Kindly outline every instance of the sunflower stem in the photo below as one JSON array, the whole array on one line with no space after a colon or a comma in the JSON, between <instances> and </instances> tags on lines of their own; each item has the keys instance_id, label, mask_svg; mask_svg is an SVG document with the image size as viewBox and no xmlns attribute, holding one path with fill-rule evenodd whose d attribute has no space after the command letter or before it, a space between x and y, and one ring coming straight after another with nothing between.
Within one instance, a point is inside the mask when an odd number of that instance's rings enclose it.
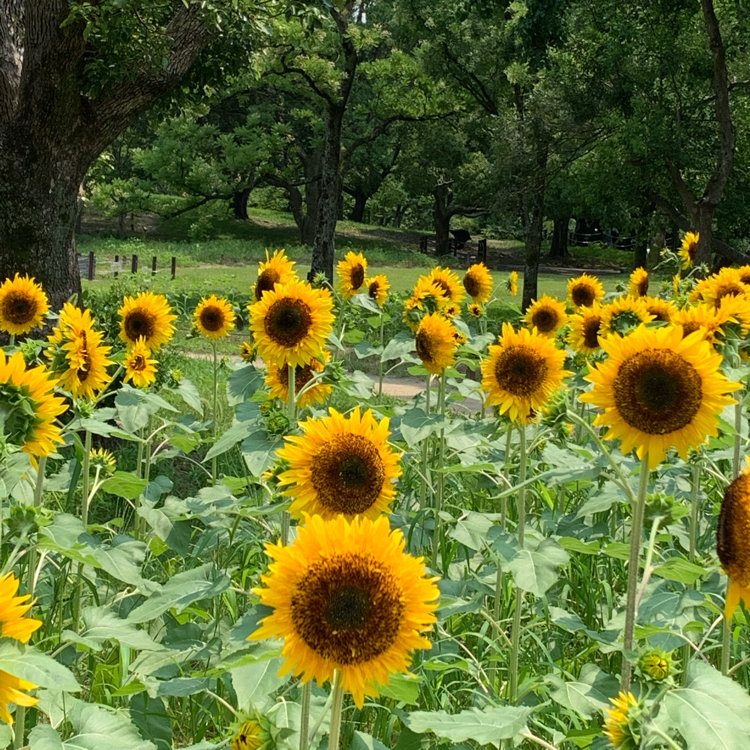
<instances>
[{"instance_id":1,"label":"sunflower stem","mask_svg":"<svg viewBox=\"0 0 750 750\"><path fill-rule=\"evenodd\" d=\"M439 437L438 458L438 469L435 506L434 526L431 563L433 569L436 569L439 547L440 547L441 525L440 514L442 510L442 506L444 487L444 475L441 471L443 467L445 454L445 429L441 428ZM446 375L444 369L440 376L439 385L438 405L441 416L445 416Z\"/></svg>"},{"instance_id":2,"label":"sunflower stem","mask_svg":"<svg viewBox=\"0 0 750 750\"><path fill-rule=\"evenodd\" d=\"M427 487L429 479L428 451L429 447L429 436L422 441L422 483L420 486L420 509L424 509L426 501ZM425 396L425 415L429 417L430 411L431 381L431 374L427 373L426 377Z\"/></svg>"},{"instance_id":3,"label":"sunflower stem","mask_svg":"<svg viewBox=\"0 0 750 750\"><path fill-rule=\"evenodd\" d=\"M379 335L381 355L378 365L378 373L379 377L378 384L378 395L382 396L383 391L384 373L384 363L382 359L382 355L384 347L384 313L381 308L380 315L380 328Z\"/></svg>"},{"instance_id":4,"label":"sunflower stem","mask_svg":"<svg viewBox=\"0 0 750 750\"><path fill-rule=\"evenodd\" d=\"M86 532L88 523L89 501L89 486L90 456L92 441L92 435L90 431L86 429L84 439L84 452L82 466L82 489L81 512L81 519L84 530ZM83 563L79 563L77 567L75 593L75 609L73 621L74 627L74 631L78 631L82 606L82 602L81 581L83 573Z\"/></svg>"},{"instance_id":5,"label":"sunflower stem","mask_svg":"<svg viewBox=\"0 0 750 750\"><path fill-rule=\"evenodd\" d=\"M307 750L309 742L310 709L311 693L311 682L309 681L302 686L302 695L301 710L300 727L299 750Z\"/></svg>"},{"instance_id":6,"label":"sunflower stem","mask_svg":"<svg viewBox=\"0 0 750 750\"><path fill-rule=\"evenodd\" d=\"M692 468L691 507L689 531L689 561L695 563L697 542L700 488L700 475L701 465L700 458L697 458ZM682 674L683 682L683 686L687 684L687 668L688 662L691 656L692 648L690 644L685 644L682 648L682 658L683 670ZM689 588L693 588L695 584L686 586Z\"/></svg>"},{"instance_id":7,"label":"sunflower stem","mask_svg":"<svg viewBox=\"0 0 750 750\"><path fill-rule=\"evenodd\" d=\"M737 400L734 411L735 413L734 427L735 429L733 459L733 479L735 479L740 475L741 455L742 429L742 397L740 396Z\"/></svg>"},{"instance_id":8,"label":"sunflower stem","mask_svg":"<svg viewBox=\"0 0 750 750\"><path fill-rule=\"evenodd\" d=\"M144 444L142 450L145 455L143 473L142 477L145 481L147 486L150 480L150 472L152 456L151 445L151 437L144 439ZM139 541L144 531L143 526L143 520L139 513L141 503L142 493L136 498L134 511L135 515L135 538Z\"/></svg>"},{"instance_id":9,"label":"sunflower stem","mask_svg":"<svg viewBox=\"0 0 750 750\"><path fill-rule=\"evenodd\" d=\"M288 375L287 382L288 389L287 398L287 413L289 421L289 433L293 432L296 428L297 424L296 409L296 367L287 362L287 371ZM282 511L281 526L281 543L284 547L288 544L288 540L290 527L290 515L288 510ZM309 700L307 710L309 714ZM301 719L304 723L305 718ZM309 722L309 715L307 721Z\"/></svg>"},{"instance_id":10,"label":"sunflower stem","mask_svg":"<svg viewBox=\"0 0 750 750\"><path fill-rule=\"evenodd\" d=\"M732 620L725 615L723 624L722 635L721 658L720 668L723 675L728 675L730 666L731 646Z\"/></svg>"},{"instance_id":11,"label":"sunflower stem","mask_svg":"<svg viewBox=\"0 0 750 750\"><path fill-rule=\"evenodd\" d=\"M13 745L14 750L17 750L23 746L23 741L25 733L25 728L26 708L22 706L17 706L15 717L16 723L14 728ZM46 464L46 456L38 457L37 474L33 498L33 505L35 510L41 506L42 497ZM34 588L34 583L37 555L36 546L29 546L28 560L26 593L31 594Z\"/></svg>"},{"instance_id":12,"label":"sunflower stem","mask_svg":"<svg viewBox=\"0 0 750 750\"><path fill-rule=\"evenodd\" d=\"M632 671L632 665L626 653L633 650L634 642L635 624L637 609L637 596L641 540L649 475L648 451L644 451L641 463L638 492L632 506L632 515L630 549L628 565L627 593L624 638L624 650L622 660L622 673L620 690L626 692L630 690Z\"/></svg>"},{"instance_id":13,"label":"sunflower stem","mask_svg":"<svg viewBox=\"0 0 750 750\"><path fill-rule=\"evenodd\" d=\"M342 672L338 669L334 671L334 678L332 688L332 700L331 713L328 750L338 750L340 742L341 725L344 691L342 685Z\"/></svg>"},{"instance_id":14,"label":"sunflower stem","mask_svg":"<svg viewBox=\"0 0 750 750\"><path fill-rule=\"evenodd\" d=\"M213 384L212 417L212 432L213 442L216 443L217 429L217 414L218 392L218 369L217 348L216 341L212 339L213 359ZM212 470L211 468L212 483L216 485L217 477L217 456L212 457Z\"/></svg>"},{"instance_id":15,"label":"sunflower stem","mask_svg":"<svg viewBox=\"0 0 750 750\"><path fill-rule=\"evenodd\" d=\"M517 585L515 591L515 608L511 631L510 680L510 702L515 703L518 693L520 633L521 625L521 615L524 593ZM526 516L526 490L523 484L526 480L527 466L526 424L519 424L520 447L519 452L519 482L521 486L518 491L518 513L517 532L519 548L523 549L524 543L525 522Z\"/></svg>"}]
</instances>

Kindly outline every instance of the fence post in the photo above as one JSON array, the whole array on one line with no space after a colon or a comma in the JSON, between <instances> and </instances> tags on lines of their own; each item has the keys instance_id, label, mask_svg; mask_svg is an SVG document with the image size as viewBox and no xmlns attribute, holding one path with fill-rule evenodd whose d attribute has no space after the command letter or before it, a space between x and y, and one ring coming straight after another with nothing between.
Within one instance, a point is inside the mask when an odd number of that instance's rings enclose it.
<instances>
[{"instance_id":1,"label":"fence post","mask_svg":"<svg viewBox=\"0 0 750 750\"><path fill-rule=\"evenodd\" d=\"M176 256L172 256L171 261L171 278L173 281L176 277Z\"/></svg>"},{"instance_id":2,"label":"fence post","mask_svg":"<svg viewBox=\"0 0 750 750\"><path fill-rule=\"evenodd\" d=\"M117 278L119 274L119 254L116 254L114 260L115 265L114 272L114 278Z\"/></svg>"},{"instance_id":3,"label":"fence post","mask_svg":"<svg viewBox=\"0 0 750 750\"><path fill-rule=\"evenodd\" d=\"M151 274L153 277L156 273L157 267L157 256L153 256L152 259Z\"/></svg>"},{"instance_id":4,"label":"fence post","mask_svg":"<svg viewBox=\"0 0 750 750\"><path fill-rule=\"evenodd\" d=\"M88 257L88 271L87 276L90 281L94 279L95 275L95 255L93 251L90 251Z\"/></svg>"},{"instance_id":5,"label":"fence post","mask_svg":"<svg viewBox=\"0 0 750 750\"><path fill-rule=\"evenodd\" d=\"M425 236L421 236L419 240L419 242L420 252L421 252L425 254L427 253L427 248L428 238Z\"/></svg>"},{"instance_id":6,"label":"fence post","mask_svg":"<svg viewBox=\"0 0 750 750\"><path fill-rule=\"evenodd\" d=\"M136 274L138 271L138 255L134 254L133 253L131 260L131 273Z\"/></svg>"}]
</instances>

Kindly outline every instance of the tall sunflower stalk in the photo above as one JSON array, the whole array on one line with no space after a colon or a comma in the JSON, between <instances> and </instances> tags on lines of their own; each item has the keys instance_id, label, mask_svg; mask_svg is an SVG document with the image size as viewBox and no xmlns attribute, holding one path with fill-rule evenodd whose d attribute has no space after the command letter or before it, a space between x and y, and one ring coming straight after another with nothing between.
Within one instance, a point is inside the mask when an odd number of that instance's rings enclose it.
<instances>
[{"instance_id":1,"label":"tall sunflower stalk","mask_svg":"<svg viewBox=\"0 0 750 750\"><path fill-rule=\"evenodd\" d=\"M434 525L431 562L433 570L437 567L438 552L440 547L442 528L440 516L442 510L445 476L442 470L444 466L445 454L445 428L441 427L438 446L437 476L434 515ZM441 417L445 419L446 405L446 373L444 369L440 376L438 398L438 406Z\"/></svg>"},{"instance_id":2,"label":"tall sunflower stalk","mask_svg":"<svg viewBox=\"0 0 750 750\"><path fill-rule=\"evenodd\" d=\"M422 480L420 484L419 499L420 511L425 508L427 492L427 487L430 475L429 468L429 435L423 439L421 448L422 452L421 458ZM427 372L425 382L425 415L429 416L431 412L431 382L432 374Z\"/></svg>"}]
</instances>

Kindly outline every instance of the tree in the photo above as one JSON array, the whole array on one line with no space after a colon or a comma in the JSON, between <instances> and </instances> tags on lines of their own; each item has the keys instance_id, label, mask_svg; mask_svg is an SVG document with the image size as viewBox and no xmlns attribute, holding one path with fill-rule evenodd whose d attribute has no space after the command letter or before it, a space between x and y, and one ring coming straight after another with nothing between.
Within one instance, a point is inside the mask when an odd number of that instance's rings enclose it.
<instances>
[{"instance_id":1,"label":"tree","mask_svg":"<svg viewBox=\"0 0 750 750\"><path fill-rule=\"evenodd\" d=\"M233 14L234 0L217 0L210 5L196 0L146 1L135 4L84 2L77 0L4 0L0 5L0 175L0 279L17 272L28 272L44 284L54 310L81 287L74 241L79 186L91 164L117 136L160 98L173 91L191 69L200 55L218 35L220 14ZM247 22L248 1L239 16Z\"/></svg>"}]
</instances>

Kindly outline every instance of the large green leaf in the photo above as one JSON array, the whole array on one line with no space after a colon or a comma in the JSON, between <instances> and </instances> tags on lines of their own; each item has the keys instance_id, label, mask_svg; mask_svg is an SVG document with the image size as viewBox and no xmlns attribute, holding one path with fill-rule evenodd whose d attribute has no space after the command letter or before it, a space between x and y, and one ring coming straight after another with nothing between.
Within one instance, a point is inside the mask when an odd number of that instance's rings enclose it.
<instances>
[{"instance_id":1,"label":"large green leaf","mask_svg":"<svg viewBox=\"0 0 750 750\"><path fill-rule=\"evenodd\" d=\"M138 729L142 738L152 740L156 746L157 750L170 750L173 746L173 736L170 716L162 699L150 697L145 691L132 696L129 701L130 715L131 719Z\"/></svg>"},{"instance_id":2,"label":"large green leaf","mask_svg":"<svg viewBox=\"0 0 750 750\"><path fill-rule=\"evenodd\" d=\"M572 710L586 718L590 718L594 713L602 711L610 707L609 697L617 692L617 680L603 672L593 664L584 664L578 681L565 681L557 675L550 676L551 691L549 696L561 705Z\"/></svg>"},{"instance_id":3,"label":"large green leaf","mask_svg":"<svg viewBox=\"0 0 750 750\"><path fill-rule=\"evenodd\" d=\"M559 568L568 563L569 555L555 540L547 538L537 544L529 539L526 544L505 567L510 571L516 585L522 590L540 597L557 581Z\"/></svg>"},{"instance_id":4,"label":"large green leaf","mask_svg":"<svg viewBox=\"0 0 750 750\"><path fill-rule=\"evenodd\" d=\"M526 720L533 709L507 706L498 706L482 710L475 708L468 709L455 714L449 714L443 711L429 712L415 712L406 716L405 722L412 731L421 734L430 732L442 739L458 742L473 740L481 745L492 744L496 746L499 740L515 738L526 726Z\"/></svg>"},{"instance_id":5,"label":"large green leaf","mask_svg":"<svg viewBox=\"0 0 750 750\"><path fill-rule=\"evenodd\" d=\"M60 691L73 692L80 690L80 686L72 673L64 666L51 657L38 651L33 646L24 646L12 640L4 639L0 644L0 669L22 679L33 683L41 687L53 687Z\"/></svg>"},{"instance_id":6,"label":"large green leaf","mask_svg":"<svg viewBox=\"0 0 750 750\"><path fill-rule=\"evenodd\" d=\"M103 642L114 641L137 650L161 650L163 647L152 639L146 631L123 619L106 607L87 607L82 613L85 626L84 631L79 635L69 631L63 631L62 637L64 641L72 641L80 643L97 651L101 649Z\"/></svg>"},{"instance_id":7,"label":"large green leaf","mask_svg":"<svg viewBox=\"0 0 750 750\"><path fill-rule=\"evenodd\" d=\"M122 471L117 471L102 483L102 489L106 492L130 500L137 498L143 492L147 485L147 480L136 477L133 473Z\"/></svg>"},{"instance_id":8,"label":"large green leaf","mask_svg":"<svg viewBox=\"0 0 750 750\"><path fill-rule=\"evenodd\" d=\"M231 407L248 400L258 389L263 388L264 382L264 376L252 363L238 368L231 373L227 381L227 399Z\"/></svg>"},{"instance_id":9,"label":"large green leaf","mask_svg":"<svg viewBox=\"0 0 750 750\"><path fill-rule=\"evenodd\" d=\"M162 410L177 412L176 408L156 394L130 387L126 384L120 388L115 398L118 416L125 430L131 433L136 433L141 429L147 426L151 416Z\"/></svg>"}]
</instances>

